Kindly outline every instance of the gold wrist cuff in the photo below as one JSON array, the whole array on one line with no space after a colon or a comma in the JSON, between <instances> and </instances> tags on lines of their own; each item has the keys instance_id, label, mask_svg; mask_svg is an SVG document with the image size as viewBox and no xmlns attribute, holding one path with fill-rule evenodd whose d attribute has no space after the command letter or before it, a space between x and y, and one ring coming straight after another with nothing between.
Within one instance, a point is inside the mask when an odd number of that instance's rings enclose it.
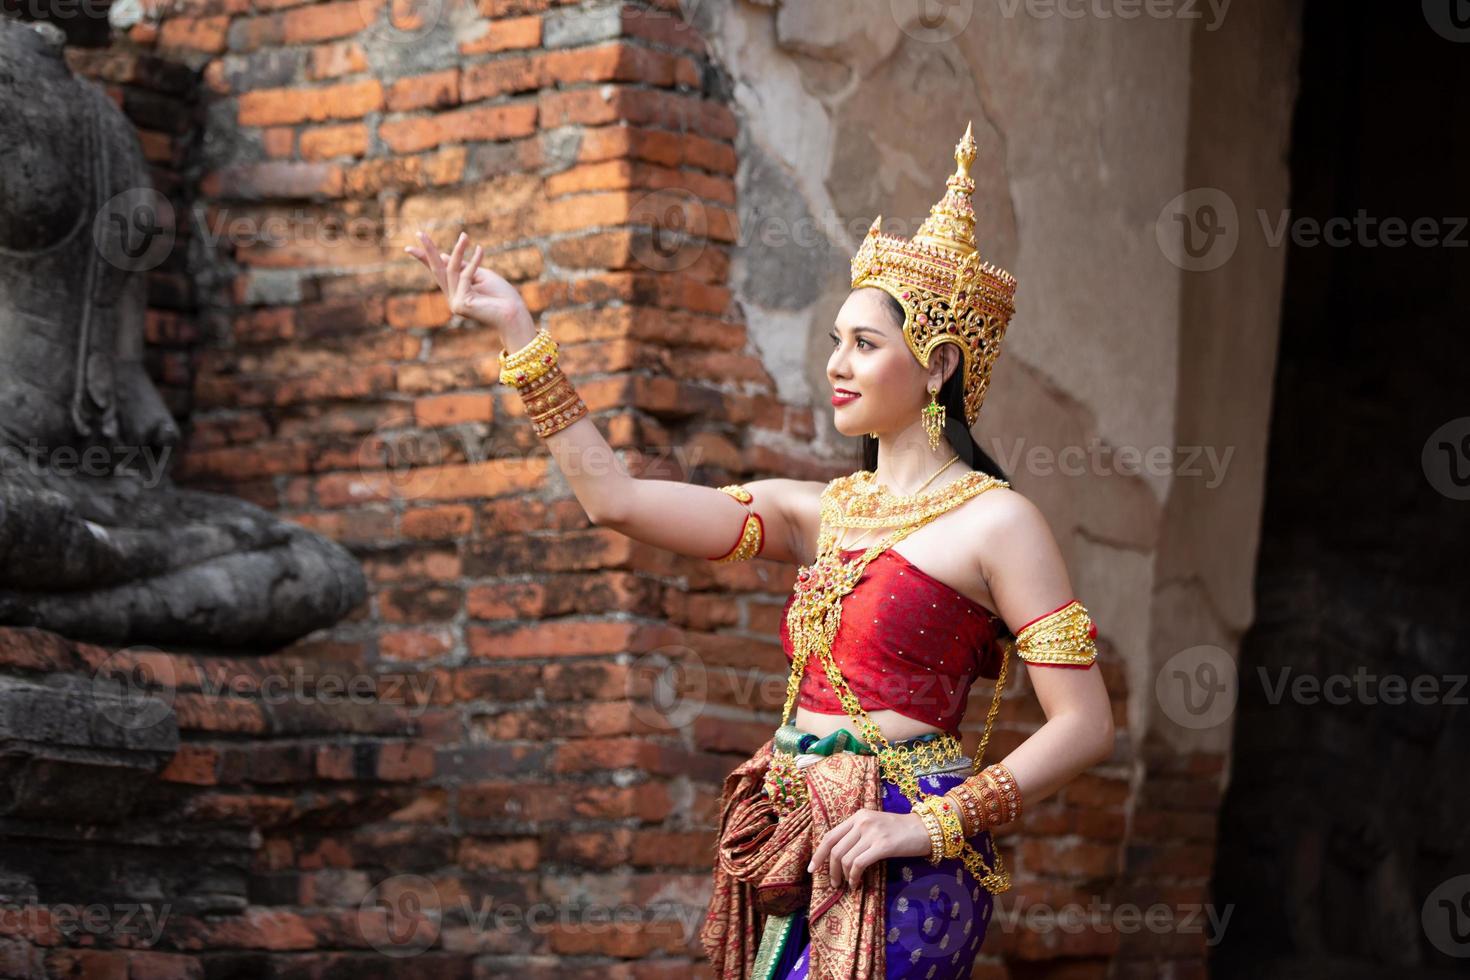
<instances>
[{"instance_id":1,"label":"gold wrist cuff","mask_svg":"<svg viewBox=\"0 0 1470 980\"><path fill-rule=\"evenodd\" d=\"M568 427L590 413L588 408L559 366L553 364L537 381L521 386L519 390L536 434L540 437L545 438Z\"/></svg>"},{"instance_id":2,"label":"gold wrist cuff","mask_svg":"<svg viewBox=\"0 0 1470 980\"><path fill-rule=\"evenodd\" d=\"M500 372L499 381L505 385L523 386L533 383L549 371L557 362L558 346L543 325L525 346L512 353L502 350L499 355Z\"/></svg>"}]
</instances>

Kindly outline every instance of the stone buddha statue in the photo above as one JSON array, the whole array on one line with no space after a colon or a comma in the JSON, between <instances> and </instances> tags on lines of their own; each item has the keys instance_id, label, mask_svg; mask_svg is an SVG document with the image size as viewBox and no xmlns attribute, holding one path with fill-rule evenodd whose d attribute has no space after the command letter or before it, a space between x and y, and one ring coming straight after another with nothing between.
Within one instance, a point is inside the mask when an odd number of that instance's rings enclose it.
<instances>
[{"instance_id":1,"label":"stone buddha statue","mask_svg":"<svg viewBox=\"0 0 1470 980\"><path fill-rule=\"evenodd\" d=\"M65 43L107 43L106 23L81 15L30 24L0 8L0 230L0 624L36 626L101 643L259 649L280 646L338 620L364 599L366 588L359 562L338 544L240 499L173 486L166 468L181 438L178 427L143 366L147 276L155 226L139 218L137 207L157 198L133 126L99 86L72 74L64 58Z\"/></svg>"}]
</instances>

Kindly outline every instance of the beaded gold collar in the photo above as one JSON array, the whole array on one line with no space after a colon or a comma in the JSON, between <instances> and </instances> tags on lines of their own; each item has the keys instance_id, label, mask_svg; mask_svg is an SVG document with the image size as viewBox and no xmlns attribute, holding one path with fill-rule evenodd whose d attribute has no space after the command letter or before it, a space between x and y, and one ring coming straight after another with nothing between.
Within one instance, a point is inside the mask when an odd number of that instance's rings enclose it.
<instances>
[{"instance_id":1,"label":"beaded gold collar","mask_svg":"<svg viewBox=\"0 0 1470 980\"><path fill-rule=\"evenodd\" d=\"M822 529L894 527L906 526L938 516L978 494L990 489L1009 486L1008 482L979 471L971 471L954 481L912 496L897 495L878 483L872 471L861 470L853 474L830 481L821 498Z\"/></svg>"}]
</instances>

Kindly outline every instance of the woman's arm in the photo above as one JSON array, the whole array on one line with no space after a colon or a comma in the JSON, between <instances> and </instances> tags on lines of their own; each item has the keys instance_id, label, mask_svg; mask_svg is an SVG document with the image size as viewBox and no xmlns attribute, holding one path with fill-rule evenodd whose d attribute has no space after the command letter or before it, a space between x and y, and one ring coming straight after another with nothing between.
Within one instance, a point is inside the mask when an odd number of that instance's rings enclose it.
<instances>
[{"instance_id":1,"label":"woman's arm","mask_svg":"<svg viewBox=\"0 0 1470 980\"><path fill-rule=\"evenodd\" d=\"M1112 707L1096 660L1086 667L1028 663L1027 672L1047 721L1001 761L1013 774L1024 807L1029 809L1086 770L1111 756L1114 742ZM1016 492L999 490L991 508L986 509L982 568L998 612L1013 632L1076 598L1058 546L1042 512L1027 498Z\"/></svg>"},{"instance_id":2,"label":"woman's arm","mask_svg":"<svg viewBox=\"0 0 1470 980\"><path fill-rule=\"evenodd\" d=\"M799 563L807 550L802 542L816 536L817 502L823 483L770 478L740 485L752 495L748 505L716 488L664 480L631 477L590 417L584 417L542 438L592 523L614 529L630 537L684 555L713 559L727 555L740 539L750 513L759 517L762 543L756 557ZM443 253L426 234L418 235L423 247L404 249L425 265L448 298L450 311L496 328L508 352L520 350L537 335L531 315L515 288L492 271L478 268L482 252L478 246L467 256L468 238L462 234L450 253Z\"/></svg>"}]
</instances>

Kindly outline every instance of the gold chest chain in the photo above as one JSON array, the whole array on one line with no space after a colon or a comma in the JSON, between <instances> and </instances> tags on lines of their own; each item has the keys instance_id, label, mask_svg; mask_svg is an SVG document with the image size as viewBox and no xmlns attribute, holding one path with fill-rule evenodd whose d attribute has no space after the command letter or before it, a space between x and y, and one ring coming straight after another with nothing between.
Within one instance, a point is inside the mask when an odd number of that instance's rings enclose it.
<instances>
[{"instance_id":1,"label":"gold chest chain","mask_svg":"<svg viewBox=\"0 0 1470 980\"><path fill-rule=\"evenodd\" d=\"M948 733L930 742L902 748L891 745L868 716L838 668L831 649L841 623L842 599L852 592L871 560L888 548L974 496L1009 483L976 471L926 494L898 498L881 487L874 490L870 471L832 481L822 493L818 553L812 565L799 567L794 599L787 613L787 629L794 650L780 725L785 726L794 709L809 658L815 654L835 692L867 743L874 748L883 777L899 787L912 804L931 796L919 787L915 769L937 757L961 753L958 739ZM774 751L765 786L781 813L806 802L805 786L790 752ZM851 561L844 561L835 544L845 527L893 527L897 528ZM960 856L967 868L992 893L1007 890L1010 881L997 852L994 870L967 842ZM978 770L998 710L1010 652L1006 645L983 735L972 764Z\"/></svg>"}]
</instances>

